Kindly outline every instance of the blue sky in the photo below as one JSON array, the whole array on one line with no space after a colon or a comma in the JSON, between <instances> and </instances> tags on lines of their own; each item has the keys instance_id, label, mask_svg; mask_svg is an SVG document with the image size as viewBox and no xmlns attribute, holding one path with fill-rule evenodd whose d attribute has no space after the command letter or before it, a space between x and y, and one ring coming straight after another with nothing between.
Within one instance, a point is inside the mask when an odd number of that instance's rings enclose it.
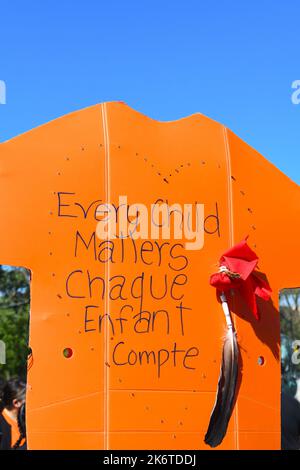
<instances>
[{"instance_id":1,"label":"blue sky","mask_svg":"<svg viewBox=\"0 0 300 470\"><path fill-rule=\"evenodd\" d=\"M66 113L103 101L120 100L155 119L171 121L198 111L225 124L264 155L299 184L300 180L300 105L291 104L292 82L300 78L299 40L300 34L300 1L253 0L245 1L162 0L158 1L112 0L11 1L5 0L0 4L0 79L7 83L7 105L0 105L0 142Z\"/></svg>"}]
</instances>

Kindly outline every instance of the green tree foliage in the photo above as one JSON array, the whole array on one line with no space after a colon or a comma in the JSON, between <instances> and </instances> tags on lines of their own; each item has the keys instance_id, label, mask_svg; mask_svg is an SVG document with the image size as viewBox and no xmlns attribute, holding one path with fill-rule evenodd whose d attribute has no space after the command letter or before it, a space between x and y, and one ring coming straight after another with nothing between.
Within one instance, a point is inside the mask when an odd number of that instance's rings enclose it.
<instances>
[{"instance_id":1,"label":"green tree foliage","mask_svg":"<svg viewBox=\"0 0 300 470\"><path fill-rule=\"evenodd\" d=\"M282 377L282 383L286 391L290 391L293 396L296 392L297 388L296 380L300 377L300 364L295 363L292 359L293 354L295 351L295 340L300 340L300 289L285 289L280 292L280 308L281 330L281 355Z\"/></svg>"},{"instance_id":2,"label":"green tree foliage","mask_svg":"<svg viewBox=\"0 0 300 470\"><path fill-rule=\"evenodd\" d=\"M281 332L288 337L293 340L300 340L300 288L298 289L285 289L281 292L280 299L281 328Z\"/></svg>"},{"instance_id":3,"label":"green tree foliage","mask_svg":"<svg viewBox=\"0 0 300 470\"><path fill-rule=\"evenodd\" d=\"M0 340L4 341L6 348L6 365L0 365L0 377L7 379L14 376L26 377L26 364L28 352L28 339L29 317L30 295L30 273L24 268L13 268L0 265Z\"/></svg>"}]
</instances>

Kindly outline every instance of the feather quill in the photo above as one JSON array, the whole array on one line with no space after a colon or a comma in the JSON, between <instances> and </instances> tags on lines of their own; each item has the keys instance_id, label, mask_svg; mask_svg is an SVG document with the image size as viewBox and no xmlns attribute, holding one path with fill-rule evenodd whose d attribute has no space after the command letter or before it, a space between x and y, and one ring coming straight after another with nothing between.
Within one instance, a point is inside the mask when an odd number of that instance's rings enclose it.
<instances>
[{"instance_id":1,"label":"feather quill","mask_svg":"<svg viewBox=\"0 0 300 470\"><path fill-rule=\"evenodd\" d=\"M222 305L226 320L227 326L227 330L224 342L222 356L222 360L216 398L213 410L211 414L210 420L207 432L205 436L205 443L212 447L217 447L222 441L226 433L228 425L234 406L238 375L238 354L239 356L236 332L234 331L226 298L224 292L221 296Z\"/></svg>"}]
</instances>

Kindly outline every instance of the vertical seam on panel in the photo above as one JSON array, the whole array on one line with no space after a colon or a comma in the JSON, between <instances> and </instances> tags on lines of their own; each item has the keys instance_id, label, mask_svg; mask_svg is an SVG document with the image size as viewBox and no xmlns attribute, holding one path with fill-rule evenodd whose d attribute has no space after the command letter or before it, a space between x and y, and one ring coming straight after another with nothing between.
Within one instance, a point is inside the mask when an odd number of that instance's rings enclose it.
<instances>
[{"instance_id":1,"label":"vertical seam on panel","mask_svg":"<svg viewBox=\"0 0 300 470\"><path fill-rule=\"evenodd\" d=\"M230 151L228 141L227 128L223 127L223 132L225 147L226 164L227 172L227 196L228 204L229 226L229 238L231 246L235 245L234 244L233 221L233 202L232 191L231 168L231 162Z\"/></svg>"},{"instance_id":2,"label":"vertical seam on panel","mask_svg":"<svg viewBox=\"0 0 300 470\"><path fill-rule=\"evenodd\" d=\"M109 322L105 322L104 337L103 345L104 349L104 359L103 363L104 371L103 383L104 399L104 447L107 451L109 448L109 368L107 365L109 362ZM108 124L107 108L106 103L101 103L102 115L102 121L104 138L105 158L105 198L106 204L110 204L110 146ZM110 277L110 262L108 261L105 265L105 281L107 285ZM105 298L105 303L104 308L106 314L109 314L109 297L108 292L106 289Z\"/></svg>"},{"instance_id":3,"label":"vertical seam on panel","mask_svg":"<svg viewBox=\"0 0 300 470\"><path fill-rule=\"evenodd\" d=\"M231 158L229 145L227 128L223 125L223 133L225 148L226 163L227 181L227 198L229 226L229 240L231 248L234 244L234 219L233 206L232 183L232 179ZM239 449L239 427L238 404L238 400L236 400L234 412L234 417L235 439L235 445L236 449ZM235 316L233 313L233 321L235 329L236 330Z\"/></svg>"}]
</instances>

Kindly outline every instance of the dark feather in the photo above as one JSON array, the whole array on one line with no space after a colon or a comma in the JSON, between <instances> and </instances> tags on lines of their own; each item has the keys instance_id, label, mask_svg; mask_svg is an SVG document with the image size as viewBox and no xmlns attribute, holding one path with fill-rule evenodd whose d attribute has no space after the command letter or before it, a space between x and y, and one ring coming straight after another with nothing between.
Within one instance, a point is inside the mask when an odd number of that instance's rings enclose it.
<instances>
[{"instance_id":1,"label":"dark feather","mask_svg":"<svg viewBox=\"0 0 300 470\"><path fill-rule=\"evenodd\" d=\"M223 347L222 362L219 379L216 399L205 438L205 443L213 447L218 446L222 441L226 433L228 425L234 406L238 374L238 348L236 334L230 327L226 334L226 335Z\"/></svg>"}]
</instances>

